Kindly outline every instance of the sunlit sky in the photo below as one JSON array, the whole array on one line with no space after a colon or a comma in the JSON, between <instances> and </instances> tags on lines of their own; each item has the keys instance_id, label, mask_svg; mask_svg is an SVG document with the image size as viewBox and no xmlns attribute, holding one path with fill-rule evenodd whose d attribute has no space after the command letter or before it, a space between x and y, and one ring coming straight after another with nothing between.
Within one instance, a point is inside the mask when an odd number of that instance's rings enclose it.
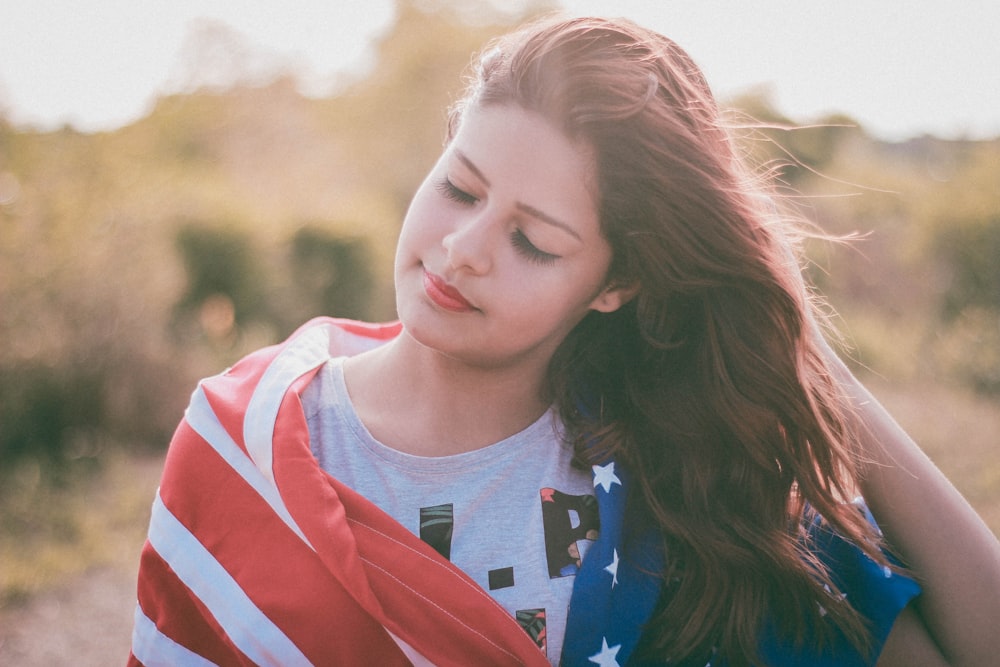
<instances>
[{"instance_id":1,"label":"sunlit sky","mask_svg":"<svg viewBox=\"0 0 1000 667\"><path fill-rule=\"evenodd\" d=\"M723 98L762 84L770 87L777 109L801 123L835 111L851 115L873 134L894 141L930 132L946 138L1000 136L1000 6L995 0L842 0L833 3L810 0L563 0L567 12L627 16L664 33L686 48L703 68L716 93ZM91 0L85 3L67 3L63 0L35 0L6 3L0 14L0 109L14 123L48 129L69 123L85 131L112 129L144 116L157 96L177 88L184 41L205 18L225 24L266 57L295 67L311 92L327 92L338 74L363 66L371 39L385 29L393 14L393 0L268 0Z\"/></svg>"}]
</instances>

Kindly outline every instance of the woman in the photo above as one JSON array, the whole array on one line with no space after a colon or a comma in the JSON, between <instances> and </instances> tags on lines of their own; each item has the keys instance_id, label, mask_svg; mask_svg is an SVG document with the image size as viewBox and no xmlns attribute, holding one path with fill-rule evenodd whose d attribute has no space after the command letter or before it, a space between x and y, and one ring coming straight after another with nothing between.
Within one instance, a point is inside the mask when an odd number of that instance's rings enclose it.
<instances>
[{"instance_id":1,"label":"woman","mask_svg":"<svg viewBox=\"0 0 1000 667\"><path fill-rule=\"evenodd\" d=\"M135 663L302 664L575 664L987 665L1000 647L992 625L1000 612L1000 545L959 495L849 373L823 341L791 249L795 236L737 158L701 72L674 43L624 20L578 19L537 23L496 42L478 61L476 79L450 118L447 148L414 197L399 240L395 271L399 322L382 326L324 319L305 326L282 347L261 351L200 386L172 444L143 557L132 659ZM849 501L860 492L887 536L884 541L863 504Z\"/></svg>"}]
</instances>

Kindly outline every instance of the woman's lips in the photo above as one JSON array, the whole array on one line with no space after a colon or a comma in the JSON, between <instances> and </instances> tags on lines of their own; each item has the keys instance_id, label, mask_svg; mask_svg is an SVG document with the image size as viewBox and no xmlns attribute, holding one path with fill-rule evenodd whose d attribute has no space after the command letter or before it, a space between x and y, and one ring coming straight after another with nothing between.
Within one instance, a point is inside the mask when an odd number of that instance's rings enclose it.
<instances>
[{"instance_id":1,"label":"woman's lips","mask_svg":"<svg viewBox=\"0 0 1000 667\"><path fill-rule=\"evenodd\" d=\"M474 306L466 300L460 292L446 283L444 279L425 270L423 274L423 284L428 297L437 305L443 309L455 312L465 312L474 310Z\"/></svg>"}]
</instances>

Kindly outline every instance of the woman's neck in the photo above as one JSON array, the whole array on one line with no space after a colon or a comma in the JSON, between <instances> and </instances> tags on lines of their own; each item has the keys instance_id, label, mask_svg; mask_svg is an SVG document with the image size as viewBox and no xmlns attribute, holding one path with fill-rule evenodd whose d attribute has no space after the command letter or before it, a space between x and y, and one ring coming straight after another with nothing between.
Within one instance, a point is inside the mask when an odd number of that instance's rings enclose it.
<instances>
[{"instance_id":1,"label":"woman's neck","mask_svg":"<svg viewBox=\"0 0 1000 667\"><path fill-rule=\"evenodd\" d=\"M451 359L412 340L405 333L384 346L347 360L344 368L345 380L351 400L361 420L376 439L388 446L409 453L426 456L442 456L479 449L516 434L538 419L549 406L541 397L545 368L536 364L520 364L507 367L479 367Z\"/></svg>"}]
</instances>

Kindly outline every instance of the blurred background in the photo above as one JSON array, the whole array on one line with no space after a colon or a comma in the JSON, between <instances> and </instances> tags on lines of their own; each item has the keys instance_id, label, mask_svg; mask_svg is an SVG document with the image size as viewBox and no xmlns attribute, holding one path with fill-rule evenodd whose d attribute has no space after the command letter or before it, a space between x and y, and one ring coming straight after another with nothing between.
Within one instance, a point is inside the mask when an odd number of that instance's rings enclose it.
<instances>
[{"instance_id":1,"label":"blurred background","mask_svg":"<svg viewBox=\"0 0 1000 667\"><path fill-rule=\"evenodd\" d=\"M251 349L280 340L306 319L321 314L379 320L393 318L391 253L410 196L441 149L446 106L460 93L464 66L487 39L556 4L445 0L304 4L297 21L287 17L295 5L203 3L99 3L71 11L45 0L0 30L0 664L100 664L123 662L128 650L137 561L165 447L198 378L215 373ZM623 14L663 31L693 53L734 119L755 119L760 127L736 132L742 148L758 164L776 167L801 211L831 234L858 234L852 242L810 245L812 278L834 307L857 372L971 501L995 533L1000 533L1000 140L995 9L986 2L936 10L937 3L842 3L820 10L785 2L731 5L709 2L619 3L579 1L559 4L573 13Z\"/></svg>"}]
</instances>

